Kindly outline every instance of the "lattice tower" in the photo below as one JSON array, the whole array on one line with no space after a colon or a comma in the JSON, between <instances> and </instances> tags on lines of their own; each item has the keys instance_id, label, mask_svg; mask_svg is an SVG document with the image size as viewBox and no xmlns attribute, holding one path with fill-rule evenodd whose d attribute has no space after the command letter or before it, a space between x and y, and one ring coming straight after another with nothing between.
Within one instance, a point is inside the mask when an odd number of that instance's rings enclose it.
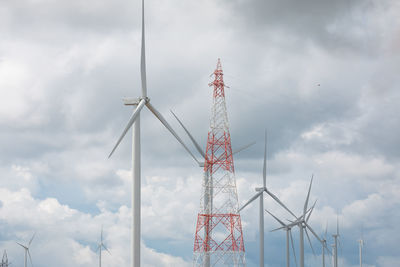
<instances>
[{"instance_id":1,"label":"lattice tower","mask_svg":"<svg viewBox=\"0 0 400 267\"><path fill-rule=\"evenodd\" d=\"M214 73L214 81L208 85L213 87L213 101L211 113L210 128L208 135L204 170L203 191L200 202L200 212L197 219L196 231L194 245L194 266L245 266L245 253L240 215L238 211L238 200L231 143L225 97L225 88L222 69L220 59L218 59L217 67Z\"/></svg>"},{"instance_id":2,"label":"lattice tower","mask_svg":"<svg viewBox=\"0 0 400 267\"><path fill-rule=\"evenodd\" d=\"M5 249L3 255L2 260L0 266L1 267L8 267L9 265L7 254Z\"/></svg>"}]
</instances>

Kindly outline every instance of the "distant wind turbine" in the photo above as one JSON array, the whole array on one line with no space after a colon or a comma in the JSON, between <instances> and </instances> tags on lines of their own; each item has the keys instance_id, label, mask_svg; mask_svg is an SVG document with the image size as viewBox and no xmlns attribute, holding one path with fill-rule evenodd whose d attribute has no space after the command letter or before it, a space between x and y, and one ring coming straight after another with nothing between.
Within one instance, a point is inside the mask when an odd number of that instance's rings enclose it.
<instances>
[{"instance_id":1,"label":"distant wind turbine","mask_svg":"<svg viewBox=\"0 0 400 267\"><path fill-rule=\"evenodd\" d=\"M104 244L103 241L103 226L101 229L101 234L100 243L98 245L97 249L99 252L99 267L101 267L102 253L102 248L103 248L111 255L110 251L107 248Z\"/></svg>"},{"instance_id":2,"label":"distant wind turbine","mask_svg":"<svg viewBox=\"0 0 400 267\"><path fill-rule=\"evenodd\" d=\"M339 220L337 215L337 217L336 234L334 234L332 235L334 239L334 256L333 260L334 264L334 267L338 267L338 239L340 235L339 232Z\"/></svg>"},{"instance_id":3,"label":"distant wind turbine","mask_svg":"<svg viewBox=\"0 0 400 267\"><path fill-rule=\"evenodd\" d=\"M32 266L33 266L33 264L31 256L29 249L32 242L35 236L35 233L34 233L28 244L29 245L24 245L18 242L15 242L19 245L24 248L24 267L27 267L27 257L29 254L29 258Z\"/></svg>"},{"instance_id":4,"label":"distant wind turbine","mask_svg":"<svg viewBox=\"0 0 400 267\"><path fill-rule=\"evenodd\" d=\"M330 254L330 252L327 246L327 233L328 225L326 225L325 231L324 235L322 239L322 267L325 267L326 266L325 255L325 248Z\"/></svg>"},{"instance_id":5,"label":"distant wind turbine","mask_svg":"<svg viewBox=\"0 0 400 267\"><path fill-rule=\"evenodd\" d=\"M362 237L359 241L358 239L359 245L359 255L360 267L362 267L362 259L363 253L362 255L364 243L364 241Z\"/></svg>"},{"instance_id":6,"label":"distant wind turbine","mask_svg":"<svg viewBox=\"0 0 400 267\"><path fill-rule=\"evenodd\" d=\"M310 231L321 244L325 244L322 240L316 233L308 223L309 220L315 206L316 202L317 201L315 201L308 214L308 205L312 184L313 180L313 176L312 175L308 191L303 210L303 214L299 217L299 219L295 221L288 225L296 225L299 227L299 231L300 239L299 237L300 247L300 267L304 267L304 232L305 232L309 243L312 250L315 256L315 253L311 243L311 240L308 233L307 229Z\"/></svg>"},{"instance_id":7,"label":"distant wind turbine","mask_svg":"<svg viewBox=\"0 0 400 267\"><path fill-rule=\"evenodd\" d=\"M283 229L288 230L286 229L291 229L296 226L298 226L301 230L302 225L306 220L307 222L315 206L316 201L313 206L310 208L302 215L294 221L288 220L288 221L292 223L288 224L285 224L281 221L279 221L282 226L273 230L271 230L271 232ZM304 238L300 231L300 257L304 259ZM295 259L296 267L297 265L297 261L296 257L295 252L293 250ZM314 252L310 239L308 239L310 246L313 251ZM293 244L293 239L291 235L290 234L290 236ZM274 216L270 213L275 219L279 219ZM307 219L305 220L302 218L306 217L307 215ZM291 230L290 233L291 234Z\"/></svg>"},{"instance_id":8,"label":"distant wind turbine","mask_svg":"<svg viewBox=\"0 0 400 267\"><path fill-rule=\"evenodd\" d=\"M277 221L283 226L280 228L279 229L284 229L286 232L286 266L289 267L290 267L290 258L289 239L290 239L291 244L295 262L295 263L297 267L297 262L294 245L291 230L294 225L289 225L284 223L270 212L268 210L264 210L267 212ZM274 231L279 230L277 229L275 229Z\"/></svg>"},{"instance_id":9,"label":"distant wind turbine","mask_svg":"<svg viewBox=\"0 0 400 267\"><path fill-rule=\"evenodd\" d=\"M267 161L266 163L267 143L267 134L265 131L265 143L264 150L263 173L263 187L256 188L257 193L247 202L238 210L239 212L256 199L259 198L259 237L260 241L259 254L259 261L260 259L259 265L264 267L264 209L264 193L268 194L274 200L281 206L297 219L293 212L288 209L274 194L267 189L266 182L266 167Z\"/></svg>"}]
</instances>

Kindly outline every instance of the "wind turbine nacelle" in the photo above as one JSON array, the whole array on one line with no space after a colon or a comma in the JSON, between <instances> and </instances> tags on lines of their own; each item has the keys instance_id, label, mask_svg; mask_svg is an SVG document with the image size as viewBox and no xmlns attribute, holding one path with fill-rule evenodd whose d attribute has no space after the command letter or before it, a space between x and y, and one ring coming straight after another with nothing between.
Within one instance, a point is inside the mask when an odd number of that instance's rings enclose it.
<instances>
[{"instance_id":1,"label":"wind turbine nacelle","mask_svg":"<svg viewBox=\"0 0 400 267\"><path fill-rule=\"evenodd\" d=\"M139 98L131 97L126 97L122 99L122 100L125 106L126 105L138 105L140 101L140 99Z\"/></svg>"}]
</instances>

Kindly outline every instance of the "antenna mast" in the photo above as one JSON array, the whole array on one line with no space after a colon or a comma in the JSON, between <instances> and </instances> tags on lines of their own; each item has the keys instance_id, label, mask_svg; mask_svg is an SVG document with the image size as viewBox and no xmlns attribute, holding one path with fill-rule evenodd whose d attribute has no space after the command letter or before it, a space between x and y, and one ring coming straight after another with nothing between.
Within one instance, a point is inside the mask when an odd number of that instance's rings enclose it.
<instances>
[{"instance_id":1,"label":"antenna mast","mask_svg":"<svg viewBox=\"0 0 400 267\"><path fill-rule=\"evenodd\" d=\"M194 245L194 266L205 266L203 267L227 265L228 266L245 266L245 253L241 221L240 215L238 211L238 199L234 171L234 167L225 98L225 87L220 59L214 72L214 81L208 85L213 87L213 102L210 123L210 129L208 135L204 170L203 193L201 197L200 210L197 220L196 231Z\"/></svg>"}]
</instances>

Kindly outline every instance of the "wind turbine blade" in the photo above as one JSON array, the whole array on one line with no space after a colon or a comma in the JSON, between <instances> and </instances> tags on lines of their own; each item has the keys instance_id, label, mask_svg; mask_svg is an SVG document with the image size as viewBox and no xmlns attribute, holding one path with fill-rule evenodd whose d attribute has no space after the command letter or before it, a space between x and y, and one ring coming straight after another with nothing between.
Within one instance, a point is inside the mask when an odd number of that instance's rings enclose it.
<instances>
[{"instance_id":1,"label":"wind turbine blade","mask_svg":"<svg viewBox=\"0 0 400 267\"><path fill-rule=\"evenodd\" d=\"M327 237L328 223L327 221L324 235L324 236L325 241Z\"/></svg>"},{"instance_id":2,"label":"wind turbine blade","mask_svg":"<svg viewBox=\"0 0 400 267\"><path fill-rule=\"evenodd\" d=\"M30 240L28 244L28 248L30 246L36 234L36 232L35 232Z\"/></svg>"},{"instance_id":3,"label":"wind turbine blade","mask_svg":"<svg viewBox=\"0 0 400 267\"><path fill-rule=\"evenodd\" d=\"M178 141L192 157L199 165L200 163L196 158L178 135L169 124L161 114L155 108L155 107L150 104L150 102L146 103L147 108L149 108L149 109L160 121L168 130Z\"/></svg>"},{"instance_id":4,"label":"wind turbine blade","mask_svg":"<svg viewBox=\"0 0 400 267\"><path fill-rule=\"evenodd\" d=\"M307 223L314 209L315 205L317 201L318 200L316 200L311 208L311 209L306 219L306 221Z\"/></svg>"},{"instance_id":5,"label":"wind turbine blade","mask_svg":"<svg viewBox=\"0 0 400 267\"><path fill-rule=\"evenodd\" d=\"M313 175L312 175L310 183L308 192L306 200L304 205L303 214L305 215L307 210L309 198L312 184L313 180Z\"/></svg>"},{"instance_id":6,"label":"wind turbine blade","mask_svg":"<svg viewBox=\"0 0 400 267\"><path fill-rule=\"evenodd\" d=\"M242 210L253 201L262 194L263 194L263 191L258 192L256 195L255 195L241 207L238 211L239 212Z\"/></svg>"},{"instance_id":7,"label":"wind turbine blade","mask_svg":"<svg viewBox=\"0 0 400 267\"><path fill-rule=\"evenodd\" d=\"M264 154L263 171L263 185L265 189L266 187L266 166L267 162L266 161L267 145L267 132L265 129L265 139L264 150Z\"/></svg>"},{"instance_id":8,"label":"wind turbine blade","mask_svg":"<svg viewBox=\"0 0 400 267\"><path fill-rule=\"evenodd\" d=\"M332 252L328 247L326 243L325 242L325 247L330 255L332 256Z\"/></svg>"},{"instance_id":9,"label":"wind turbine blade","mask_svg":"<svg viewBox=\"0 0 400 267\"><path fill-rule=\"evenodd\" d=\"M323 245L324 246L330 255L332 255L332 253L330 249L328 247L325 241Z\"/></svg>"},{"instance_id":10,"label":"wind turbine blade","mask_svg":"<svg viewBox=\"0 0 400 267\"><path fill-rule=\"evenodd\" d=\"M286 228L291 228L295 226L299 225L300 222L297 220L289 224L286 224L286 225L275 229L270 231L271 232L272 232Z\"/></svg>"},{"instance_id":11,"label":"wind turbine blade","mask_svg":"<svg viewBox=\"0 0 400 267\"><path fill-rule=\"evenodd\" d=\"M27 249L27 247L18 242L16 242L16 243L25 249Z\"/></svg>"},{"instance_id":12,"label":"wind turbine blade","mask_svg":"<svg viewBox=\"0 0 400 267\"><path fill-rule=\"evenodd\" d=\"M112 150L108 157L110 158L128 131L136 119L144 105L146 101L143 99L141 99L137 107L131 116L122 134L118 140L116 144Z\"/></svg>"},{"instance_id":13,"label":"wind turbine blade","mask_svg":"<svg viewBox=\"0 0 400 267\"><path fill-rule=\"evenodd\" d=\"M337 234L339 237L339 219L337 214Z\"/></svg>"},{"instance_id":14,"label":"wind turbine blade","mask_svg":"<svg viewBox=\"0 0 400 267\"><path fill-rule=\"evenodd\" d=\"M232 153L233 154L239 153L240 152L246 149L255 144L256 144L256 142L252 142L239 148L234 150Z\"/></svg>"},{"instance_id":15,"label":"wind turbine blade","mask_svg":"<svg viewBox=\"0 0 400 267\"><path fill-rule=\"evenodd\" d=\"M318 240L319 242L323 244L324 243L322 239L321 241L321 239L315 232L307 222L305 222L306 229L307 227L311 232Z\"/></svg>"},{"instance_id":16,"label":"wind turbine blade","mask_svg":"<svg viewBox=\"0 0 400 267\"><path fill-rule=\"evenodd\" d=\"M272 232L273 232L287 228L285 226L281 226L283 227L276 228L272 230L269 231Z\"/></svg>"},{"instance_id":17,"label":"wind turbine blade","mask_svg":"<svg viewBox=\"0 0 400 267\"><path fill-rule=\"evenodd\" d=\"M297 261L294 245L294 243L291 230L289 230L290 232L289 231L290 235L291 243L293 253L296 266L297 267Z\"/></svg>"},{"instance_id":18,"label":"wind turbine blade","mask_svg":"<svg viewBox=\"0 0 400 267\"><path fill-rule=\"evenodd\" d=\"M176 119L178 122L180 124L187 134L198 151L202 156L205 160L206 156L203 150L198 143L191 134L181 121L175 114L171 109L170 111Z\"/></svg>"},{"instance_id":19,"label":"wind turbine blade","mask_svg":"<svg viewBox=\"0 0 400 267\"><path fill-rule=\"evenodd\" d=\"M32 267L33 265L34 267L33 263L29 249L27 250L29 257Z\"/></svg>"},{"instance_id":20,"label":"wind turbine blade","mask_svg":"<svg viewBox=\"0 0 400 267\"><path fill-rule=\"evenodd\" d=\"M101 244L103 244L103 226L102 224L101 231Z\"/></svg>"},{"instance_id":21,"label":"wind turbine blade","mask_svg":"<svg viewBox=\"0 0 400 267\"><path fill-rule=\"evenodd\" d=\"M264 187L264 191L268 194L280 205L286 210L293 216L297 219L298 219L295 214L286 207L276 196L265 188Z\"/></svg>"},{"instance_id":22,"label":"wind turbine blade","mask_svg":"<svg viewBox=\"0 0 400 267\"><path fill-rule=\"evenodd\" d=\"M144 10L144 0L142 0L142 31L141 50L141 75L142 93L142 97L147 97L147 86L146 71L146 67L145 48L145 29Z\"/></svg>"},{"instance_id":23,"label":"wind turbine blade","mask_svg":"<svg viewBox=\"0 0 400 267\"><path fill-rule=\"evenodd\" d=\"M310 246L314 255L315 257L316 255L312 245L311 240L308 233L307 228L304 229L308 240Z\"/></svg>"},{"instance_id":24,"label":"wind turbine blade","mask_svg":"<svg viewBox=\"0 0 400 267\"><path fill-rule=\"evenodd\" d=\"M111 253L103 243L102 246L111 256Z\"/></svg>"},{"instance_id":25,"label":"wind turbine blade","mask_svg":"<svg viewBox=\"0 0 400 267\"><path fill-rule=\"evenodd\" d=\"M286 224L284 223L270 212L269 211L265 209L266 213L267 212L277 221L283 226L286 227Z\"/></svg>"}]
</instances>

